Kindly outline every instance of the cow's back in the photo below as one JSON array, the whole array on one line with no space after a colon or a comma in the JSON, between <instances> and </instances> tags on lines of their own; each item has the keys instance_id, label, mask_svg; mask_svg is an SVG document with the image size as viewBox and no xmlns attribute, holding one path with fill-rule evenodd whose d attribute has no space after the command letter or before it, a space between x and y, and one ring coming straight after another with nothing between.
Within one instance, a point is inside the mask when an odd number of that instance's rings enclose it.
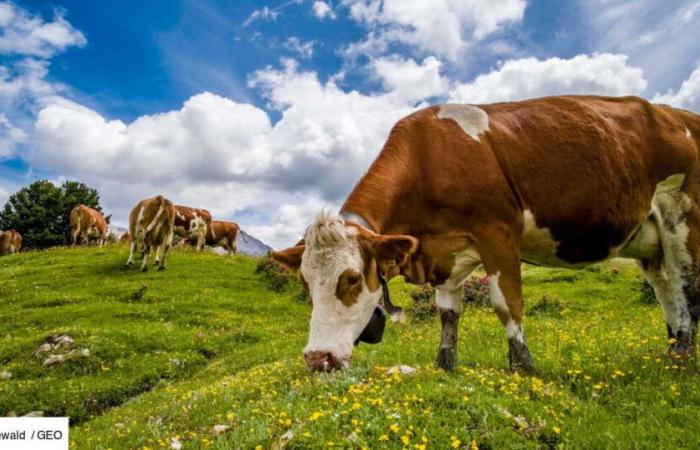
<instances>
[{"instance_id":1,"label":"cow's back","mask_svg":"<svg viewBox=\"0 0 700 450\"><path fill-rule=\"evenodd\" d=\"M652 104L638 97L565 96L486 105L437 105L413 113L397 123L378 157L347 199L342 210L374 218L379 230L386 233L396 233L468 235L473 229L499 223L541 230L558 243L556 258L571 263L598 261L610 255L610 249L621 245L649 214L651 201L658 185L672 175L688 175L698 171L696 136L700 136L700 124L689 123L696 115ZM408 231L403 223L411 223Z\"/></svg>"},{"instance_id":2,"label":"cow's back","mask_svg":"<svg viewBox=\"0 0 700 450\"><path fill-rule=\"evenodd\" d=\"M613 98L573 96L547 98L515 103L482 106L489 117L490 132L485 135L516 201L540 229L546 228L559 244L557 257L572 263L600 260L608 256L610 248L620 245L649 213L651 199L659 183L676 174L689 174L697 170L697 146L694 139L688 136L686 124L670 111L635 97Z\"/></svg>"},{"instance_id":3,"label":"cow's back","mask_svg":"<svg viewBox=\"0 0 700 450\"><path fill-rule=\"evenodd\" d=\"M74 207L71 211L70 218L71 230L82 229L87 229L94 227L98 230L101 235L105 235L107 231L107 225L104 216L99 211L81 204Z\"/></svg>"},{"instance_id":4,"label":"cow's back","mask_svg":"<svg viewBox=\"0 0 700 450\"><path fill-rule=\"evenodd\" d=\"M18 252L20 251L22 243L22 238L19 232L15 230L8 230L4 232L0 231L0 255L7 255Z\"/></svg>"}]
</instances>

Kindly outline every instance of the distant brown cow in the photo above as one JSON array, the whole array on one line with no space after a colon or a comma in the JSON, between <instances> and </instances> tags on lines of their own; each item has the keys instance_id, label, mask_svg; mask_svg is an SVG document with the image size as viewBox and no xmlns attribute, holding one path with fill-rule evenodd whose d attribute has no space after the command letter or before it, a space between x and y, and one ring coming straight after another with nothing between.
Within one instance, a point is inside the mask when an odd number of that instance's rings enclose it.
<instances>
[{"instance_id":1,"label":"distant brown cow","mask_svg":"<svg viewBox=\"0 0 700 450\"><path fill-rule=\"evenodd\" d=\"M142 261L141 270L146 272L151 246L155 247L155 264L159 270L165 269L167 253L172 243L174 227L175 209L172 202L159 195L158 196L141 201L132 209L129 219L129 232L132 238L130 253L127 265L133 265L133 257L138 245L141 252ZM162 259L159 259L159 250L162 250Z\"/></svg>"},{"instance_id":2,"label":"distant brown cow","mask_svg":"<svg viewBox=\"0 0 700 450\"><path fill-rule=\"evenodd\" d=\"M123 243L131 243L132 241L131 235L128 231L126 232L125 232L120 236L119 241Z\"/></svg>"},{"instance_id":3,"label":"distant brown cow","mask_svg":"<svg viewBox=\"0 0 700 450\"><path fill-rule=\"evenodd\" d=\"M176 213L175 218L175 227L183 231L186 237L197 237L197 242L196 246L197 250L202 250L206 237L212 221L211 213L207 209L193 208L176 204L175 209Z\"/></svg>"},{"instance_id":4,"label":"distant brown cow","mask_svg":"<svg viewBox=\"0 0 700 450\"><path fill-rule=\"evenodd\" d=\"M236 253L236 238L240 229L236 223L224 221L213 220L206 236L206 244L212 246L221 246L228 250L228 254L232 255Z\"/></svg>"},{"instance_id":5,"label":"distant brown cow","mask_svg":"<svg viewBox=\"0 0 700 450\"><path fill-rule=\"evenodd\" d=\"M72 245L76 246L79 237L82 244L88 244L90 236L96 236L98 244L101 247L108 237L108 229L106 221L101 213L94 209L81 204L72 209L70 216L71 235L72 239Z\"/></svg>"},{"instance_id":6,"label":"distant brown cow","mask_svg":"<svg viewBox=\"0 0 700 450\"><path fill-rule=\"evenodd\" d=\"M19 252L21 248L22 242L22 238L19 232L13 230L9 230L4 232L0 232L0 256L8 255Z\"/></svg>"}]
</instances>

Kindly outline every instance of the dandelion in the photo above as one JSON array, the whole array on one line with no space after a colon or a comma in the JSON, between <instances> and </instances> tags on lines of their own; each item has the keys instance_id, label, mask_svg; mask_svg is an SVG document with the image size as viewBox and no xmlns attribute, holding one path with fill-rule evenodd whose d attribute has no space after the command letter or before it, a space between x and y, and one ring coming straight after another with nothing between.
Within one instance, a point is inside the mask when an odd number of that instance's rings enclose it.
<instances>
[{"instance_id":1,"label":"dandelion","mask_svg":"<svg viewBox=\"0 0 700 450\"><path fill-rule=\"evenodd\" d=\"M315 411L317 412L313 412L309 417L309 421L315 421L322 417L324 414L321 412Z\"/></svg>"},{"instance_id":2,"label":"dandelion","mask_svg":"<svg viewBox=\"0 0 700 450\"><path fill-rule=\"evenodd\" d=\"M478 450L479 448L475 440L472 440L470 443L470 450Z\"/></svg>"},{"instance_id":3,"label":"dandelion","mask_svg":"<svg viewBox=\"0 0 700 450\"><path fill-rule=\"evenodd\" d=\"M381 442L388 441L389 439L388 435L384 434L383 434L377 439Z\"/></svg>"},{"instance_id":4,"label":"dandelion","mask_svg":"<svg viewBox=\"0 0 700 450\"><path fill-rule=\"evenodd\" d=\"M552 427L553 431L557 434L560 434L561 430L558 426L554 426Z\"/></svg>"},{"instance_id":5,"label":"dandelion","mask_svg":"<svg viewBox=\"0 0 700 450\"><path fill-rule=\"evenodd\" d=\"M593 386L593 388L596 390L602 390L604 386L603 383L598 383Z\"/></svg>"},{"instance_id":6,"label":"dandelion","mask_svg":"<svg viewBox=\"0 0 700 450\"><path fill-rule=\"evenodd\" d=\"M403 435L401 438L402 443L405 445L409 445L410 441L410 437L407 435Z\"/></svg>"},{"instance_id":7,"label":"dandelion","mask_svg":"<svg viewBox=\"0 0 700 450\"><path fill-rule=\"evenodd\" d=\"M461 446L461 441L455 436L451 436L451 442L450 446L453 448L459 448L460 444Z\"/></svg>"},{"instance_id":8,"label":"dandelion","mask_svg":"<svg viewBox=\"0 0 700 450\"><path fill-rule=\"evenodd\" d=\"M400 429L400 426L399 428L398 424L395 423L390 426L390 430L394 433L398 433Z\"/></svg>"}]
</instances>

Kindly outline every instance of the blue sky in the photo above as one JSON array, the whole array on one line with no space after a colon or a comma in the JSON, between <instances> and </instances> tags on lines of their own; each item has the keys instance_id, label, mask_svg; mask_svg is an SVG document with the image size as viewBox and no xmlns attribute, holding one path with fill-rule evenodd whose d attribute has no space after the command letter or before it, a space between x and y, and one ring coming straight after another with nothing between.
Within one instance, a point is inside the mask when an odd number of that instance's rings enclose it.
<instances>
[{"instance_id":1,"label":"blue sky","mask_svg":"<svg viewBox=\"0 0 700 450\"><path fill-rule=\"evenodd\" d=\"M604 0L558 1L488 0L182 1L74 1L0 1L0 203L19 187L35 179L79 179L97 187L117 224L124 223L130 207L142 198L161 192L177 202L207 207L219 218L238 220L245 229L278 247L293 242L316 211L323 207L336 208L378 152L394 120L426 104L448 101L483 103L565 93L633 94L700 112L700 3L680 0L675 2Z\"/></svg>"}]
</instances>

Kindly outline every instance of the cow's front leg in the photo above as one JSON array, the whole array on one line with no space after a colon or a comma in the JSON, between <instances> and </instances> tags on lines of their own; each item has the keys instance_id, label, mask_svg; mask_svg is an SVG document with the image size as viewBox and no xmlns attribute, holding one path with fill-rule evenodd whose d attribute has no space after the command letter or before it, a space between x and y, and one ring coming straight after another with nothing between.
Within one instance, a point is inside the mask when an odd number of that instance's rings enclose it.
<instances>
[{"instance_id":1,"label":"cow's front leg","mask_svg":"<svg viewBox=\"0 0 700 450\"><path fill-rule=\"evenodd\" d=\"M508 356L511 370L527 373L535 372L531 356L525 341L522 322L523 318L523 303L519 248L520 244L517 231L504 229L495 226L486 232L479 242L479 250L485 270L488 276L490 297L491 304L504 327L507 335L509 349Z\"/></svg>"},{"instance_id":2,"label":"cow's front leg","mask_svg":"<svg viewBox=\"0 0 700 450\"><path fill-rule=\"evenodd\" d=\"M517 270L509 269L502 271L491 272L488 276L491 304L505 328L508 340L509 352L509 361L511 370L532 373L534 369L531 356L525 341L522 322L523 314L523 301L519 266Z\"/></svg>"},{"instance_id":3,"label":"cow's front leg","mask_svg":"<svg viewBox=\"0 0 700 450\"><path fill-rule=\"evenodd\" d=\"M200 228L198 234L197 242L197 246L196 247L197 251L201 251L203 247L206 236L206 227L203 231L200 226Z\"/></svg>"},{"instance_id":4,"label":"cow's front leg","mask_svg":"<svg viewBox=\"0 0 700 450\"><path fill-rule=\"evenodd\" d=\"M457 359L457 349L459 321L462 311L462 299L463 293L461 284L460 287L454 290L436 289L436 302L439 310L442 327L441 341L436 360L438 366L445 370L451 370L455 367Z\"/></svg>"}]
</instances>

